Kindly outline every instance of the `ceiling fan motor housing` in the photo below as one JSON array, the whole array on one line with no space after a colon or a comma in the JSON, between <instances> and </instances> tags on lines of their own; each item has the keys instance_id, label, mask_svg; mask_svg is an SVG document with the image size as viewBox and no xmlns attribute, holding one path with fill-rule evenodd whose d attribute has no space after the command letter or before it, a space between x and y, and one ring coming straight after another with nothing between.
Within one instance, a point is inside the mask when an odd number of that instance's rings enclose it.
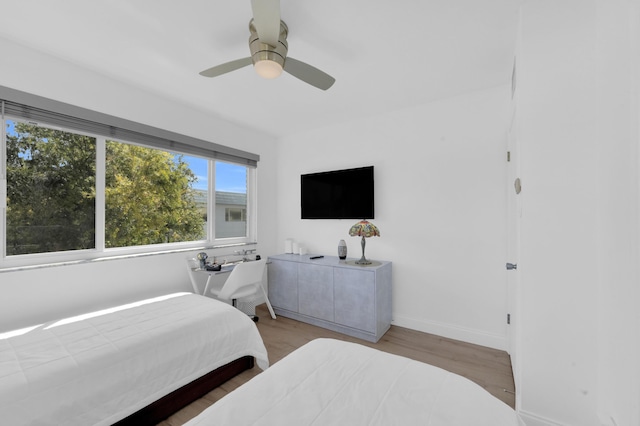
<instances>
[{"instance_id":1,"label":"ceiling fan motor housing","mask_svg":"<svg viewBox=\"0 0 640 426\"><path fill-rule=\"evenodd\" d=\"M280 20L280 32L277 44L275 47L268 44L261 42L259 38L252 19L251 19L249 26L251 34L249 39L249 43L252 61L254 65L258 62L265 60L270 60L278 63L283 69L288 50L288 44L286 40L288 33L288 28L284 22Z\"/></svg>"}]
</instances>

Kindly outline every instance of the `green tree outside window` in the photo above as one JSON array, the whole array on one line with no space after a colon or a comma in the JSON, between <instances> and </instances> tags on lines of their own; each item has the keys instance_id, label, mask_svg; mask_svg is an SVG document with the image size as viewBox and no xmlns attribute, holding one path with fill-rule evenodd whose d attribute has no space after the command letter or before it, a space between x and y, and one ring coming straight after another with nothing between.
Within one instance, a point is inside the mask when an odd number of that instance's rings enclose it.
<instances>
[{"instance_id":1,"label":"green tree outside window","mask_svg":"<svg viewBox=\"0 0 640 426\"><path fill-rule=\"evenodd\" d=\"M95 248L95 164L96 142L94 138L23 123L15 123L13 131L7 131L7 179L6 254L14 255Z\"/></svg>"},{"instance_id":2,"label":"green tree outside window","mask_svg":"<svg viewBox=\"0 0 640 426\"><path fill-rule=\"evenodd\" d=\"M196 205L196 193L192 186L197 179L187 164L182 160L182 156L155 149L108 141L106 147L106 208L105 243L106 247L120 247L199 240L206 238L205 217Z\"/></svg>"},{"instance_id":3,"label":"green tree outside window","mask_svg":"<svg viewBox=\"0 0 640 426\"><path fill-rule=\"evenodd\" d=\"M7 178L6 253L12 255L53 252L95 248L96 186L96 138L9 120L7 124ZM111 141L106 142L105 202L105 244L106 248L201 240L206 237L206 217L196 204L193 184L197 179L181 155L144 147Z\"/></svg>"}]
</instances>

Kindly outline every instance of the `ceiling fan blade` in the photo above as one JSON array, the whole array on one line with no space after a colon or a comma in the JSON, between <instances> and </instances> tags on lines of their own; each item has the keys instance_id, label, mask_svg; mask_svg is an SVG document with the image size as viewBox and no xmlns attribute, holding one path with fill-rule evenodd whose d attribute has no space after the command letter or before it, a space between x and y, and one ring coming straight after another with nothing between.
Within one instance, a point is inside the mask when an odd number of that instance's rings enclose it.
<instances>
[{"instance_id":1,"label":"ceiling fan blade","mask_svg":"<svg viewBox=\"0 0 640 426\"><path fill-rule=\"evenodd\" d=\"M199 74L206 77L215 77L238 69L252 64L252 60L251 57L248 57L221 64L213 67L200 72Z\"/></svg>"},{"instance_id":2,"label":"ceiling fan blade","mask_svg":"<svg viewBox=\"0 0 640 426\"><path fill-rule=\"evenodd\" d=\"M252 0L253 22L260 41L276 48L278 42L280 31L280 0Z\"/></svg>"},{"instance_id":3,"label":"ceiling fan blade","mask_svg":"<svg viewBox=\"0 0 640 426\"><path fill-rule=\"evenodd\" d=\"M312 66L305 63L289 57L288 56L285 60L284 70L295 77L309 84L322 90L327 90L334 84L335 80L334 78L322 71Z\"/></svg>"}]
</instances>

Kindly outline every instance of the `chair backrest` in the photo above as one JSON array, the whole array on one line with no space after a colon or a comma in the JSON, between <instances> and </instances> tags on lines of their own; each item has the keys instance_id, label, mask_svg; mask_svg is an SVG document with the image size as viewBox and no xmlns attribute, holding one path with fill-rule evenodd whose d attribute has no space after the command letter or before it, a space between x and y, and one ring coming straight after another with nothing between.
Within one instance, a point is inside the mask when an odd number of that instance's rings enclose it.
<instances>
[{"instance_id":1,"label":"chair backrest","mask_svg":"<svg viewBox=\"0 0 640 426\"><path fill-rule=\"evenodd\" d=\"M266 265L266 259L254 261L249 261L237 264L231 272L219 294L218 298L230 300L248 296L257 292L262 283L264 272Z\"/></svg>"}]
</instances>

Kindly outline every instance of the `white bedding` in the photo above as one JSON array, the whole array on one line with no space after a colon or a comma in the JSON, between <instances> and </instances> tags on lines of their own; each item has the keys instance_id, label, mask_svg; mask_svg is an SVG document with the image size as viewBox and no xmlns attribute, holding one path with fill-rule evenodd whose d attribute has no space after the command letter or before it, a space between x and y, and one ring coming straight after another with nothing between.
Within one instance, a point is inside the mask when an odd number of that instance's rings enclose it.
<instances>
[{"instance_id":1,"label":"white bedding","mask_svg":"<svg viewBox=\"0 0 640 426\"><path fill-rule=\"evenodd\" d=\"M178 293L126 306L42 325L24 334L0 339L0 418L3 425L109 425L133 413L165 395L214 369L246 355L254 356L259 367L264 370L268 367L267 352L255 325L245 314L228 305L209 298L188 293Z\"/></svg>"},{"instance_id":2,"label":"white bedding","mask_svg":"<svg viewBox=\"0 0 640 426\"><path fill-rule=\"evenodd\" d=\"M524 426L515 411L474 383L462 377L433 366L352 343L329 339L317 339L298 349L220 400L184 426L232 425L236 426L253 425L298 425L372 425L479 426Z\"/></svg>"}]
</instances>

